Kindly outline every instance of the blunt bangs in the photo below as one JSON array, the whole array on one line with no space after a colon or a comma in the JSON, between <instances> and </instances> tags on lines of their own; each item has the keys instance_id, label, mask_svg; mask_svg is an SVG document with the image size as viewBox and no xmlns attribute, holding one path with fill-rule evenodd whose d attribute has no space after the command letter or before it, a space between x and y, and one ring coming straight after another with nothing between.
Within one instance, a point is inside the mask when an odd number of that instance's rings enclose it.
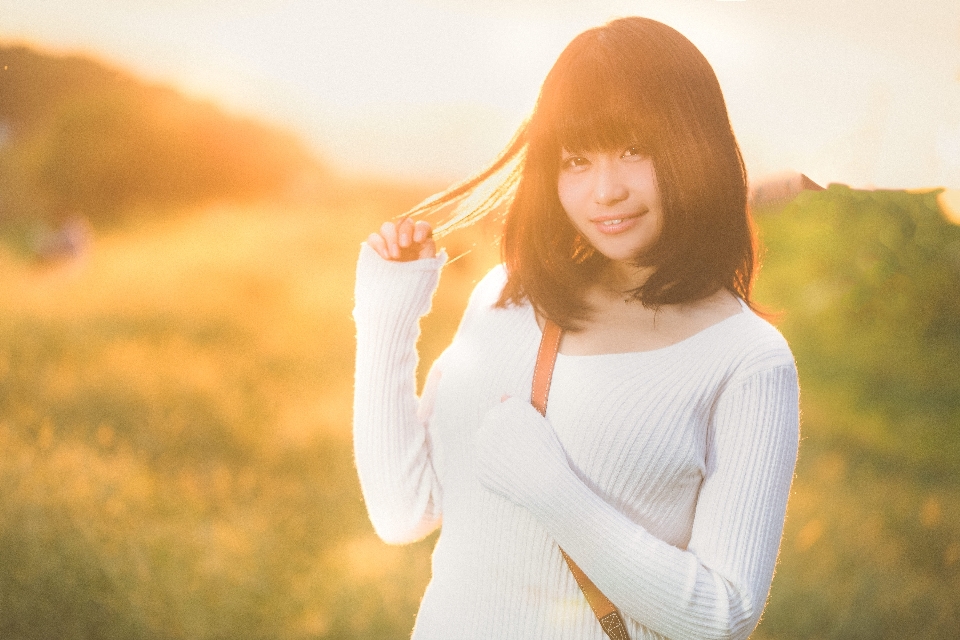
<instances>
[{"instance_id":1,"label":"blunt bangs","mask_svg":"<svg viewBox=\"0 0 960 640\"><path fill-rule=\"evenodd\" d=\"M578 152L607 150L634 145L639 146L644 153L652 153L656 147L654 115L646 97L622 72L624 62L618 56L595 43L582 41L591 39L588 31L563 54L546 80L537 107L534 121L538 126L531 133L530 145L545 154L559 154L560 148Z\"/></svg>"}]
</instances>

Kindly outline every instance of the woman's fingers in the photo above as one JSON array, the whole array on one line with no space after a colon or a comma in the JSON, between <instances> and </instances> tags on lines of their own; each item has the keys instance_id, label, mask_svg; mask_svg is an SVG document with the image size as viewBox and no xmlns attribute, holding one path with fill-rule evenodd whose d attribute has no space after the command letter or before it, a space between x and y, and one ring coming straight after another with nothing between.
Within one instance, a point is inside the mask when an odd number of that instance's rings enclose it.
<instances>
[{"instance_id":1,"label":"woman's fingers","mask_svg":"<svg viewBox=\"0 0 960 640\"><path fill-rule=\"evenodd\" d=\"M400 258L400 248L398 242L397 226L392 222L388 221L383 223L379 232L385 242L388 254L386 259L392 259L396 260Z\"/></svg>"},{"instance_id":2,"label":"woman's fingers","mask_svg":"<svg viewBox=\"0 0 960 640\"><path fill-rule=\"evenodd\" d=\"M428 259L436 256L436 246L432 236L432 228L429 222L423 221L417 221L414 226L413 237L415 243L419 246L418 259Z\"/></svg>"},{"instance_id":3,"label":"woman's fingers","mask_svg":"<svg viewBox=\"0 0 960 640\"><path fill-rule=\"evenodd\" d=\"M417 249L417 259L430 259L436 257L436 246L434 241L432 238L428 238L425 242L415 245Z\"/></svg>"},{"instance_id":4,"label":"woman's fingers","mask_svg":"<svg viewBox=\"0 0 960 640\"><path fill-rule=\"evenodd\" d=\"M380 233L371 233L367 239L367 244L372 248L385 260L391 260L388 247L384 238Z\"/></svg>"},{"instance_id":5,"label":"woman's fingers","mask_svg":"<svg viewBox=\"0 0 960 640\"><path fill-rule=\"evenodd\" d=\"M423 243L428 239L432 237L432 228L429 222L421 220L416 222L414 225L413 238L416 243Z\"/></svg>"},{"instance_id":6,"label":"woman's fingers","mask_svg":"<svg viewBox=\"0 0 960 640\"><path fill-rule=\"evenodd\" d=\"M414 231L414 222L409 218L405 218L397 225L398 243L401 249L408 249L413 241Z\"/></svg>"},{"instance_id":7,"label":"woman's fingers","mask_svg":"<svg viewBox=\"0 0 960 640\"><path fill-rule=\"evenodd\" d=\"M387 260L409 261L414 260L432 258L436 256L436 247L432 237L432 226L424 220L415 222L408 217L397 223L390 221L384 222L379 231L368 236L367 242L381 257Z\"/></svg>"}]
</instances>

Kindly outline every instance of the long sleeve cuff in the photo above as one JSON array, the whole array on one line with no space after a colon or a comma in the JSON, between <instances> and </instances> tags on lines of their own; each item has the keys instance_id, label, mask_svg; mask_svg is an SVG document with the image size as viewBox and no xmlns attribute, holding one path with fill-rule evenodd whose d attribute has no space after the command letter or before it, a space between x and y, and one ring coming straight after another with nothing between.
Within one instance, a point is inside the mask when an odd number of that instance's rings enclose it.
<instances>
[{"instance_id":1,"label":"long sleeve cuff","mask_svg":"<svg viewBox=\"0 0 960 640\"><path fill-rule=\"evenodd\" d=\"M443 250L434 258L403 262L386 260L380 257L373 248L363 242L356 271L354 319L359 323L380 318L389 318L401 325L409 325L429 311L433 294L437 286L441 268L448 258Z\"/></svg>"}]
</instances>

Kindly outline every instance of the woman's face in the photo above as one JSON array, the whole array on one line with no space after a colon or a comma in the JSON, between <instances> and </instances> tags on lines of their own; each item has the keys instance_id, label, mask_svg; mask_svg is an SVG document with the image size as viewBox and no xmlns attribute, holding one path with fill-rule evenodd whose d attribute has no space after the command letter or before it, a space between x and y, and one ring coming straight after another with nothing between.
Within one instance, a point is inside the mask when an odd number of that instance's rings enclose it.
<instances>
[{"instance_id":1,"label":"woman's face","mask_svg":"<svg viewBox=\"0 0 960 640\"><path fill-rule=\"evenodd\" d=\"M632 262L653 246L662 231L663 215L653 162L651 158L639 152L636 146L613 150L581 153L563 150L558 178L558 195L564 210L575 227L594 249L612 261Z\"/></svg>"}]
</instances>

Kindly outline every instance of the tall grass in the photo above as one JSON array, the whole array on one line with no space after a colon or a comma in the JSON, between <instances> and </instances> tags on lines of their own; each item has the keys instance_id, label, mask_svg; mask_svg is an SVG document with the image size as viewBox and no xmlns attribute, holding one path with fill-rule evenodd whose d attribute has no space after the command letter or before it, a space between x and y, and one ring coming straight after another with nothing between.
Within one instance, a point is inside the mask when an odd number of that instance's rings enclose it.
<instances>
[{"instance_id":1,"label":"tall grass","mask_svg":"<svg viewBox=\"0 0 960 640\"><path fill-rule=\"evenodd\" d=\"M0 250L0 568L0 638L407 638L429 571L432 538L408 547L389 547L375 538L365 515L352 462L349 433L353 359L352 282L358 243L383 220L413 203L416 194L366 189L318 207L210 208L138 227L118 228L96 238L92 252L80 263L37 267ZM758 638L951 638L960 626L960 496L955 464L956 424L941 411L936 425L901 427L894 412L820 366L834 352L816 344L824 303L807 289L824 258L799 259L834 235L844 213L824 214L833 195L761 221L769 250L761 281L761 301L785 311L782 328L797 350L803 388L803 442L777 576ZM423 323L422 370L449 341L472 285L496 259L494 248L475 231L447 241L451 254L462 257L446 267L433 312ZM915 407L905 415L915 423L934 420Z\"/></svg>"},{"instance_id":2,"label":"tall grass","mask_svg":"<svg viewBox=\"0 0 960 640\"><path fill-rule=\"evenodd\" d=\"M370 215L379 218L385 205L374 200L351 202L351 210L210 209L142 228L121 230L99 238L85 263L42 268L0 254L0 423L0 638L208 638L387 637L396 629L409 629L428 569L429 544L396 550L373 539L360 499L349 440L353 345L350 313L354 256Z\"/></svg>"}]
</instances>

